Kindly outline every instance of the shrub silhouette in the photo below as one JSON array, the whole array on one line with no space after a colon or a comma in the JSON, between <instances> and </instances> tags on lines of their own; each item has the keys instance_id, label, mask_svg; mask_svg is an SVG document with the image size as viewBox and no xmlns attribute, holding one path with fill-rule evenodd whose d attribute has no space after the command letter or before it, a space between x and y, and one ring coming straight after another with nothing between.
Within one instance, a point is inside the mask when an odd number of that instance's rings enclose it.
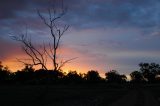
<instances>
[{"instance_id":1,"label":"shrub silhouette","mask_svg":"<svg viewBox=\"0 0 160 106\"><path fill-rule=\"evenodd\" d=\"M18 72L10 72L10 70L2 65L2 62L0 62L0 83L3 84L15 83L24 84L55 84L74 83L98 83L102 82L115 83L125 83L127 78L126 76L122 74L122 75L117 72L116 70L112 70L108 72L105 73L106 78L105 79L101 78L98 72L93 70L89 71L85 74L86 73L77 73L77 71L70 71L67 74L61 70L49 70L41 69L35 70L31 65L27 65L21 70L16 71ZM140 66L140 70L138 71L134 71L130 73L131 78L131 82L135 83L139 83L146 82L151 83L160 82L160 65L155 63L140 63L139 66Z\"/></svg>"},{"instance_id":2,"label":"shrub silhouette","mask_svg":"<svg viewBox=\"0 0 160 106\"><path fill-rule=\"evenodd\" d=\"M1 83L5 83L11 80L10 77L11 74L8 68L9 67L4 67L2 64L2 62L0 62L0 81Z\"/></svg>"},{"instance_id":3,"label":"shrub silhouette","mask_svg":"<svg viewBox=\"0 0 160 106\"><path fill-rule=\"evenodd\" d=\"M93 70L90 71L89 70L85 76L86 81L89 82L94 83L102 81L101 80L101 78L98 72Z\"/></svg>"},{"instance_id":4,"label":"shrub silhouette","mask_svg":"<svg viewBox=\"0 0 160 106\"><path fill-rule=\"evenodd\" d=\"M31 67L27 65L26 64L25 68L20 71L15 72L14 75L14 81L21 83L25 83L32 82L34 78L34 72L35 70Z\"/></svg>"},{"instance_id":5,"label":"shrub silhouette","mask_svg":"<svg viewBox=\"0 0 160 106\"><path fill-rule=\"evenodd\" d=\"M119 83L126 82L127 77L124 75L120 75L116 70L112 70L106 73L105 74L107 82L112 83Z\"/></svg>"},{"instance_id":6,"label":"shrub silhouette","mask_svg":"<svg viewBox=\"0 0 160 106\"><path fill-rule=\"evenodd\" d=\"M78 74L77 71L69 71L69 73L65 76L64 80L65 82L74 83L82 83L84 81L83 76L82 74Z\"/></svg>"},{"instance_id":7,"label":"shrub silhouette","mask_svg":"<svg viewBox=\"0 0 160 106\"><path fill-rule=\"evenodd\" d=\"M159 64L153 63L140 63L139 66L140 66L140 70L143 75L143 76L147 81L151 83L156 82L156 76L159 74L160 68Z\"/></svg>"},{"instance_id":8,"label":"shrub silhouette","mask_svg":"<svg viewBox=\"0 0 160 106\"><path fill-rule=\"evenodd\" d=\"M130 74L131 78L131 82L138 83L144 82L144 79L142 73L138 71L134 71Z\"/></svg>"}]
</instances>

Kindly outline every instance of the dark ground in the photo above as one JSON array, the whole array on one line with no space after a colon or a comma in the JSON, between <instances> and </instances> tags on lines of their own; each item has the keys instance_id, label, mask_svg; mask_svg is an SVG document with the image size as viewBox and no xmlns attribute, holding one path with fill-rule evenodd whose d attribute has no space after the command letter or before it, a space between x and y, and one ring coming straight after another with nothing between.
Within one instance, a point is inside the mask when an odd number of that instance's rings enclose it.
<instances>
[{"instance_id":1,"label":"dark ground","mask_svg":"<svg viewBox=\"0 0 160 106\"><path fill-rule=\"evenodd\" d=\"M146 85L136 87L132 87L124 85L115 85L117 84L109 85L99 84L96 84L92 85L6 85L0 86L0 106L160 106L159 104L160 96L160 85Z\"/></svg>"}]
</instances>

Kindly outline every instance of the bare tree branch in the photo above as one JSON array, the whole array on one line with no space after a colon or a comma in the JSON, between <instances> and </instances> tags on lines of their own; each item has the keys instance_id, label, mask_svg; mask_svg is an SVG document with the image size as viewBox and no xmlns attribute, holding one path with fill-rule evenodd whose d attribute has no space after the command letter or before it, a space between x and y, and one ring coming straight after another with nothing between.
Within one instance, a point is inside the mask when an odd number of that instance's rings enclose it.
<instances>
[{"instance_id":1,"label":"bare tree branch","mask_svg":"<svg viewBox=\"0 0 160 106\"><path fill-rule=\"evenodd\" d=\"M52 46L50 42L49 44L49 50L45 49L47 48L44 49L49 58L53 61L54 70L60 69L63 65L64 67L64 64L68 62L68 60L61 63L61 66L57 61L57 50L58 50L61 38L68 29L69 27L69 25L65 25L63 28L59 28L63 26L60 26L57 24L57 20L63 17L66 13L66 9L64 7L63 0L62 0L61 11L58 15L58 10L57 12L56 8L52 7L54 8L49 8L48 11L48 17L44 16L38 11L37 12L39 16L45 25L49 28L51 36L52 36L53 39ZM74 59L69 59L72 60Z\"/></svg>"},{"instance_id":2,"label":"bare tree branch","mask_svg":"<svg viewBox=\"0 0 160 106\"><path fill-rule=\"evenodd\" d=\"M61 61L60 66L59 65L58 70L61 70L62 66L63 68L65 64L68 63L73 60L78 58L79 57L74 57L76 58L72 58L64 61Z\"/></svg>"},{"instance_id":3,"label":"bare tree branch","mask_svg":"<svg viewBox=\"0 0 160 106\"><path fill-rule=\"evenodd\" d=\"M69 26L70 25L65 25L63 26L59 24L58 24L60 19L66 14L67 10L64 6L63 0L62 0L61 7L61 11L59 11L54 7L47 10L48 15L43 15L38 9L37 12L38 15L42 21L47 27L50 31L50 34L52 38L53 39L51 43L47 44L49 45L47 47L43 42L42 48L41 50L35 46L32 42L32 41L31 37L28 37L27 27L25 34L22 34L18 36L12 36L12 39L21 42L23 45L23 50L28 56L29 57L32 64L33 65L40 65L42 69L48 70L47 69L47 62L49 58L52 61L54 69L52 70L57 70L61 69L64 65L72 60L76 59L74 58L65 61L61 61L59 64L57 57L57 52L59 48L60 42L64 33L68 30ZM29 64L22 60L17 60L20 62L24 63L25 64Z\"/></svg>"},{"instance_id":4,"label":"bare tree branch","mask_svg":"<svg viewBox=\"0 0 160 106\"><path fill-rule=\"evenodd\" d=\"M18 36L12 36L12 40L13 39L22 43L23 44L22 48L25 52L30 58L32 62L33 65L41 65L42 69L48 70L47 69L47 68L45 64L45 58L43 54L43 51L42 53L37 49L34 47L31 41L31 38L29 38L28 40L27 35L22 34ZM24 63L25 64L29 64L24 61L18 59L18 61Z\"/></svg>"}]
</instances>

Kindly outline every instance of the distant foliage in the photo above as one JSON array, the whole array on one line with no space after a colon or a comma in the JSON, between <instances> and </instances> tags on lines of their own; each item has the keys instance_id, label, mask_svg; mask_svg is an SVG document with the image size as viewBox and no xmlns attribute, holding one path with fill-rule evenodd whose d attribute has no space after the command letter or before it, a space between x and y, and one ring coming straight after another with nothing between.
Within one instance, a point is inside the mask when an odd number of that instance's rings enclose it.
<instances>
[{"instance_id":1,"label":"distant foliage","mask_svg":"<svg viewBox=\"0 0 160 106\"><path fill-rule=\"evenodd\" d=\"M14 75L14 80L15 82L24 83L31 81L33 81L34 77L34 72L35 70L31 67L26 65L25 68L20 71L15 72Z\"/></svg>"},{"instance_id":2,"label":"distant foliage","mask_svg":"<svg viewBox=\"0 0 160 106\"><path fill-rule=\"evenodd\" d=\"M138 71L134 71L130 74L131 78L131 82L138 83L145 82L152 83L156 83L160 82L160 76L159 78L160 74L160 65L155 63L141 63L139 64L140 70Z\"/></svg>"},{"instance_id":3,"label":"distant foliage","mask_svg":"<svg viewBox=\"0 0 160 106\"><path fill-rule=\"evenodd\" d=\"M131 82L137 83L141 83L145 81L142 73L138 71L134 71L130 74L131 78Z\"/></svg>"},{"instance_id":4,"label":"distant foliage","mask_svg":"<svg viewBox=\"0 0 160 106\"><path fill-rule=\"evenodd\" d=\"M87 82L92 82L93 83L102 81L101 80L101 78L98 72L93 70L90 71L89 70L85 76Z\"/></svg>"},{"instance_id":5,"label":"distant foliage","mask_svg":"<svg viewBox=\"0 0 160 106\"><path fill-rule=\"evenodd\" d=\"M84 82L84 79L83 74L79 74L75 71L69 71L69 72L64 78L64 79L66 82L75 83L80 83Z\"/></svg>"},{"instance_id":6,"label":"distant foliage","mask_svg":"<svg viewBox=\"0 0 160 106\"><path fill-rule=\"evenodd\" d=\"M105 74L107 82L112 83L121 83L126 82L127 77L124 75L120 75L116 70L112 70L106 73Z\"/></svg>"},{"instance_id":7,"label":"distant foliage","mask_svg":"<svg viewBox=\"0 0 160 106\"><path fill-rule=\"evenodd\" d=\"M105 73L105 78L103 78L99 75L98 71L93 70L89 71L85 74L86 73L77 73L77 71L70 71L67 73L66 73L61 70L49 70L41 69L35 70L31 65L27 65L21 70L16 71L18 72L12 72L6 67L2 65L2 62L0 62L0 84L74 84L87 83L85 84L92 83L116 83L120 84L127 83L127 77L123 74L119 74L118 71L114 70L112 70L108 72ZM131 78L130 83L160 83L160 65L155 63L140 63L139 65L140 69L136 71L131 72L130 75Z\"/></svg>"},{"instance_id":8,"label":"distant foliage","mask_svg":"<svg viewBox=\"0 0 160 106\"><path fill-rule=\"evenodd\" d=\"M145 79L147 81L151 83L157 82L156 81L156 76L158 76L160 72L160 65L155 63L141 63L139 64L140 68L140 71Z\"/></svg>"},{"instance_id":9,"label":"distant foliage","mask_svg":"<svg viewBox=\"0 0 160 106\"><path fill-rule=\"evenodd\" d=\"M8 83L10 80L10 76L11 74L8 68L9 67L4 67L2 64L2 62L0 62L0 83Z\"/></svg>"}]
</instances>

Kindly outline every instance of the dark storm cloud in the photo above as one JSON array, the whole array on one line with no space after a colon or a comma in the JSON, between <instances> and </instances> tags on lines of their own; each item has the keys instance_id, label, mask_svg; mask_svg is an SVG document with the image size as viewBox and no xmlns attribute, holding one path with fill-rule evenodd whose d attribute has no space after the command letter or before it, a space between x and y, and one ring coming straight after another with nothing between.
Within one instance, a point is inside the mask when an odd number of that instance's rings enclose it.
<instances>
[{"instance_id":1,"label":"dark storm cloud","mask_svg":"<svg viewBox=\"0 0 160 106\"><path fill-rule=\"evenodd\" d=\"M0 19L2 19L15 18L17 15L17 11L20 12L27 12L25 11L31 12L30 15L33 15L31 11L28 10L32 9L47 8L50 6L51 6L51 4L59 5L58 2L60 0L0 0ZM26 15L28 14L24 14L22 15Z\"/></svg>"},{"instance_id":2,"label":"dark storm cloud","mask_svg":"<svg viewBox=\"0 0 160 106\"><path fill-rule=\"evenodd\" d=\"M101 1L95 0L90 1L92 0L85 1L87 0L83 0L75 2L74 3L74 6L68 6L71 7L71 11L70 9L72 15L68 16L68 21L78 27L86 27L113 26L120 26L141 27L152 27L156 25L159 25L160 21L160 1L156 0L152 1L154 0L103 0ZM82 24L81 26L79 23L79 22ZM72 5L73 5L73 4L69 4Z\"/></svg>"},{"instance_id":3,"label":"dark storm cloud","mask_svg":"<svg viewBox=\"0 0 160 106\"><path fill-rule=\"evenodd\" d=\"M68 24L72 27L76 29L86 29L110 27L119 27L124 28L126 27L137 28L141 30L141 36L154 36L158 36L159 34L156 30L160 28L160 1L158 0L79 0L81 1L75 0L64 0L64 3L67 8L68 6L68 11L66 15L63 19L63 23L64 22ZM0 7L0 11L1 15L0 16L0 28L1 26L0 36L7 36L9 35L5 33L7 32L19 32L25 29L25 25L29 26L32 32L36 30L36 31L45 29L46 28L38 16L36 12L36 9L43 9L42 12L44 13L47 11L43 11L52 5L53 4L61 6L60 5L59 0L12 0L12 2L8 0L1 0Z\"/></svg>"},{"instance_id":4,"label":"dark storm cloud","mask_svg":"<svg viewBox=\"0 0 160 106\"><path fill-rule=\"evenodd\" d=\"M15 13L14 12L18 10L21 10L26 8L26 1L24 0L11 0L13 1L9 0L0 0L0 19L5 19L13 17L15 17Z\"/></svg>"},{"instance_id":5,"label":"dark storm cloud","mask_svg":"<svg viewBox=\"0 0 160 106\"><path fill-rule=\"evenodd\" d=\"M159 26L160 20L160 1L158 0L79 0L64 0L64 4L68 7L68 12L65 18L64 19L65 22L77 28L85 28L102 27L107 26L114 27L121 26L127 27L125 26L136 27L142 27L140 28L148 27ZM36 9L47 8L51 6L51 4L55 4L55 6L60 5L59 0L13 0L12 2L9 0L1 0L0 7L0 11L1 15L0 16L1 19L5 19L15 17L22 18L26 17L39 18L36 14Z\"/></svg>"},{"instance_id":6,"label":"dark storm cloud","mask_svg":"<svg viewBox=\"0 0 160 106\"><path fill-rule=\"evenodd\" d=\"M41 13L47 12L47 10L49 7L53 6L53 3L56 6L58 6L62 3L58 3L59 0L11 0L13 1L7 0L0 0L0 28L1 26L0 36L6 36L9 34L7 33L16 32L22 32L22 30L25 30L26 24L30 29L35 30L40 30L44 29L44 25L38 16L37 11L37 9L42 10ZM45 9L46 11L44 11Z\"/></svg>"}]
</instances>

